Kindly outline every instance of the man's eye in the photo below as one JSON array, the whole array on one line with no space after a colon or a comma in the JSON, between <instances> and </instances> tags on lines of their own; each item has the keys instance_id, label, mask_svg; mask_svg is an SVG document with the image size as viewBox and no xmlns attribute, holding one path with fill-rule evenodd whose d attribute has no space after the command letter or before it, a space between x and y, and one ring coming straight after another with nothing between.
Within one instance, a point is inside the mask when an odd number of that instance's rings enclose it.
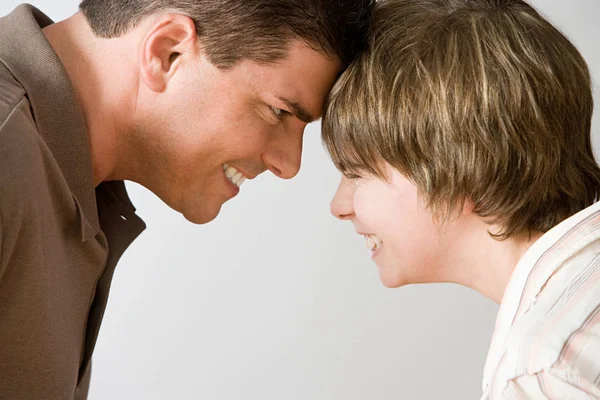
<instances>
[{"instance_id":1,"label":"man's eye","mask_svg":"<svg viewBox=\"0 0 600 400\"><path fill-rule=\"evenodd\" d=\"M282 119L287 116L290 115L291 115L288 111L272 106L270 106L271 109L273 113L277 118Z\"/></svg>"}]
</instances>

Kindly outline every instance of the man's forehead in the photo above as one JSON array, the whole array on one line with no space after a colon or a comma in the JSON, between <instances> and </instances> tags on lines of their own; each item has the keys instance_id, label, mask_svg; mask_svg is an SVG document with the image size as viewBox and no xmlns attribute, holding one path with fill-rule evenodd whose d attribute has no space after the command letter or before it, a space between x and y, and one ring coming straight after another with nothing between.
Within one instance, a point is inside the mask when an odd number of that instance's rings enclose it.
<instances>
[{"instance_id":1,"label":"man's forehead","mask_svg":"<svg viewBox=\"0 0 600 400\"><path fill-rule=\"evenodd\" d=\"M268 93L268 97L274 98L283 103L294 116L305 123L309 123L319 119L322 114L323 103L340 71L341 63L335 58L309 47L301 41L290 46L287 55L279 60L267 63L263 63L248 59L242 60L238 65L245 76L244 80L259 93Z\"/></svg>"}]
</instances>

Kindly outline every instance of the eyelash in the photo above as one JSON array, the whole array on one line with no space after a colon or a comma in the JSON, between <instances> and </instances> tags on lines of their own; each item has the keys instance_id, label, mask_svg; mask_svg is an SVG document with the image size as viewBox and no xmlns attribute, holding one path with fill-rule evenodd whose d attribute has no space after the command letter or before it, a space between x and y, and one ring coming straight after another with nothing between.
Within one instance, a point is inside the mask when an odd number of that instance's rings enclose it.
<instances>
[{"instance_id":1,"label":"eyelash","mask_svg":"<svg viewBox=\"0 0 600 400\"><path fill-rule=\"evenodd\" d=\"M291 115L291 113L285 110L272 106L270 106L271 111L272 111L275 116L276 117L281 120L290 115Z\"/></svg>"}]
</instances>

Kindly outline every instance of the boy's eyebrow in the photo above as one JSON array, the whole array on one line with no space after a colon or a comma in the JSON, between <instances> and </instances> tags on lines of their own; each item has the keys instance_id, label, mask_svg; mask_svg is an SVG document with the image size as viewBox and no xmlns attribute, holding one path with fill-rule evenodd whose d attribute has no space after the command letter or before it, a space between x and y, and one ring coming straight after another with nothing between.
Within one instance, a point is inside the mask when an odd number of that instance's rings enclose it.
<instances>
[{"instance_id":1,"label":"boy's eyebrow","mask_svg":"<svg viewBox=\"0 0 600 400\"><path fill-rule=\"evenodd\" d=\"M308 123L315 121L317 118L311 115L311 113L307 111L304 107L297 103L293 101L289 100L282 96L278 96L278 99L285 103L292 110L292 114L294 114L297 118L303 122Z\"/></svg>"}]
</instances>

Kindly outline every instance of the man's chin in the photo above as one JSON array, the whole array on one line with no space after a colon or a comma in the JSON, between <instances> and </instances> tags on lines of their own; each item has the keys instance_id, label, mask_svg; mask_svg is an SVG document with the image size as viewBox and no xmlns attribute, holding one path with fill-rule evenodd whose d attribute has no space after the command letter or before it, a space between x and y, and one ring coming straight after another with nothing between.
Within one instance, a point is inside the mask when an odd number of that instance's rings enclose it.
<instances>
[{"instance_id":1,"label":"man's chin","mask_svg":"<svg viewBox=\"0 0 600 400\"><path fill-rule=\"evenodd\" d=\"M197 224L205 224L212 221L219 215L221 209L221 205L213 210L209 210L205 209L201 210L194 210L191 212L182 212L183 217L192 223Z\"/></svg>"}]
</instances>

